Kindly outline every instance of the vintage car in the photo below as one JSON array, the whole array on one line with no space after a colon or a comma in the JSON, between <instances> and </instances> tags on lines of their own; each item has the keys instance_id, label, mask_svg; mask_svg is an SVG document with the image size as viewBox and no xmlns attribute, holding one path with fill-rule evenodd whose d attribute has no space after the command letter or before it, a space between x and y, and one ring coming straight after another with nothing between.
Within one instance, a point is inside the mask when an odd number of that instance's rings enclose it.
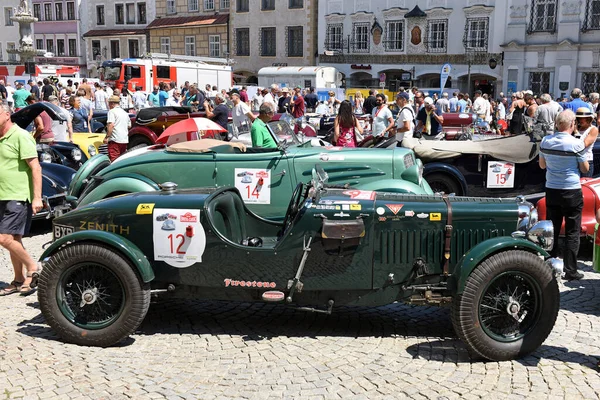
<instances>
[{"instance_id":1,"label":"vintage car","mask_svg":"<svg viewBox=\"0 0 600 400\"><path fill-rule=\"evenodd\" d=\"M77 144L66 142L52 142L37 145L38 156L41 163L52 163L61 164L74 169L77 169L86 162L88 158ZM66 119L64 115L64 110L54 104L46 102L38 102L23 108L11 115L11 121L27 131L34 119L42 112L46 112L51 119L65 123Z\"/></svg>"},{"instance_id":2,"label":"vintage car","mask_svg":"<svg viewBox=\"0 0 600 400\"><path fill-rule=\"evenodd\" d=\"M562 261L548 257L554 237L551 222L536 220L534 207L522 199L471 198L374 192L327 186L326 173L320 168L309 184L297 183L282 222L275 222L261 218L247 208L238 189L232 187L178 190L173 182L161 184L161 191L138 193L100 201L66 214L53 221L54 242L43 252L38 297L42 312L48 324L66 342L89 346L110 346L118 343L136 331L148 311L152 294L165 298L186 297L254 302L276 302L312 312L332 313L336 306L377 306L402 301L413 304L452 305L452 321L457 334L474 355L493 360L507 360L524 356L537 349L551 332L558 314L560 299L556 276L562 272Z\"/></svg>"},{"instance_id":3,"label":"vintage car","mask_svg":"<svg viewBox=\"0 0 600 400\"><path fill-rule=\"evenodd\" d=\"M584 202L582 213L580 236L585 237L592 237L595 233L595 227L597 223L598 210L600 210L600 178L581 178L581 183ZM544 196L536 204L536 208L541 219L546 219L546 200ZM560 235L564 235L564 221L561 227Z\"/></svg>"},{"instance_id":4,"label":"vintage car","mask_svg":"<svg viewBox=\"0 0 600 400\"><path fill-rule=\"evenodd\" d=\"M458 195L507 197L522 194L538 199L543 196L545 181L545 171L540 168L538 162L539 144L541 140L538 135L522 134L497 138L477 137L472 140L459 141L431 140L409 138L402 140L402 146L413 150L425 166L424 176L434 191L453 193ZM600 163L600 143L598 140L594 146L595 162ZM600 176L600 168L594 170L596 176Z\"/></svg>"},{"instance_id":5,"label":"vintage car","mask_svg":"<svg viewBox=\"0 0 600 400\"><path fill-rule=\"evenodd\" d=\"M184 119L198 117L205 117L206 113L202 111L193 112L191 107L179 107L170 106L166 107L154 107L142 109L138 112L136 116L131 118L132 125L129 131L129 140L128 147L129 149L149 146L155 143L158 138L163 131L170 126Z\"/></svg>"},{"instance_id":6,"label":"vintage car","mask_svg":"<svg viewBox=\"0 0 600 400\"><path fill-rule=\"evenodd\" d=\"M183 188L231 186L237 187L251 210L266 218L281 219L285 214L287 201L295 186L309 176L315 163L321 162L328 173L332 183L368 190L377 190L421 194L433 193L426 181L421 178L423 166L409 149L397 148L392 150L382 149L347 149L336 147L322 147L323 143L318 139L303 143L299 142L288 125L287 129L294 144L288 147L288 143L273 135L274 140L279 142L279 148L263 149L246 148L241 144L205 139L175 144L167 147L158 144L128 152L110 164L107 157L102 155L93 158L78 171L69 189L69 198L74 206L80 206L112 196L140 191L157 190L161 182L173 181ZM241 176L240 172L248 172L254 175Z\"/></svg>"}]
</instances>

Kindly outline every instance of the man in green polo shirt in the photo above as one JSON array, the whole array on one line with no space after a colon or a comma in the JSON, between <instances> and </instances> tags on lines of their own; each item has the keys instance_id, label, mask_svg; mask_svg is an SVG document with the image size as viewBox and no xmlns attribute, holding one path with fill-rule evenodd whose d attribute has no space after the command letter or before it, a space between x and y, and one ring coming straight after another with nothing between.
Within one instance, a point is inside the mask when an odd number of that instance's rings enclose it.
<instances>
[{"instance_id":1,"label":"man in green polo shirt","mask_svg":"<svg viewBox=\"0 0 600 400\"><path fill-rule=\"evenodd\" d=\"M26 99L32 94L23 87L23 83L17 81L16 86L17 90L13 93L13 100L15 109L18 109L23 108L27 106Z\"/></svg>"},{"instance_id":2,"label":"man in green polo shirt","mask_svg":"<svg viewBox=\"0 0 600 400\"><path fill-rule=\"evenodd\" d=\"M273 138L266 124L271 121L274 114L273 106L269 103L263 103L259 109L259 115L252 124L251 133L252 147L263 148L277 148L277 144Z\"/></svg>"},{"instance_id":3,"label":"man in green polo shirt","mask_svg":"<svg viewBox=\"0 0 600 400\"><path fill-rule=\"evenodd\" d=\"M34 292L40 272L36 263L23 247L22 236L28 232L32 216L43 208L41 196L42 186L42 180L41 167L38 160L36 146L31 134L11 122L10 115L10 108L6 105L0 105L0 245L9 251L14 270L14 280L7 286L0 290L0 296L20 292L23 296Z\"/></svg>"}]
</instances>

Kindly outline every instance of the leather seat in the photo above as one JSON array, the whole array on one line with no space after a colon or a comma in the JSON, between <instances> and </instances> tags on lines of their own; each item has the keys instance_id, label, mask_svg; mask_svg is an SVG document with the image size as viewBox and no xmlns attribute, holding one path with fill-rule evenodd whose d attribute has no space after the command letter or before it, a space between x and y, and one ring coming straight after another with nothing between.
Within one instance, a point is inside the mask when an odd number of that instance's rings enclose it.
<instances>
[{"instance_id":1,"label":"leather seat","mask_svg":"<svg viewBox=\"0 0 600 400\"><path fill-rule=\"evenodd\" d=\"M237 244L241 244L243 240L247 238L246 231L246 218L244 206L242 199L234 192L226 191L217 195L215 198L211 199L207 209L207 215L216 231L232 242Z\"/></svg>"}]
</instances>

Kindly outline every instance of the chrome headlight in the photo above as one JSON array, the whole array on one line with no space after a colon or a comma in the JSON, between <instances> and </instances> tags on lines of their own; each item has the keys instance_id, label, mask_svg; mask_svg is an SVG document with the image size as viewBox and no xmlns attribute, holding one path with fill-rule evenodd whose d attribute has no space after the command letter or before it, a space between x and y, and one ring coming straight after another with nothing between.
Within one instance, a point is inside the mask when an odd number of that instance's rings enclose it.
<instances>
[{"instance_id":1,"label":"chrome headlight","mask_svg":"<svg viewBox=\"0 0 600 400\"><path fill-rule=\"evenodd\" d=\"M416 159L416 164L418 168L418 184L419 186L423 183L424 167L422 162L420 159Z\"/></svg>"},{"instance_id":2,"label":"chrome headlight","mask_svg":"<svg viewBox=\"0 0 600 400\"><path fill-rule=\"evenodd\" d=\"M71 157L72 157L74 161L80 161L82 157L82 154L80 149L74 148L76 149L72 149L71 153Z\"/></svg>"},{"instance_id":3,"label":"chrome headlight","mask_svg":"<svg viewBox=\"0 0 600 400\"><path fill-rule=\"evenodd\" d=\"M88 152L91 158L97 154L97 150L95 146L93 145L89 145L88 148Z\"/></svg>"},{"instance_id":4,"label":"chrome headlight","mask_svg":"<svg viewBox=\"0 0 600 400\"><path fill-rule=\"evenodd\" d=\"M518 204L518 215L517 230L525 232L533 225L531 220L532 214L535 209L531 203L524 201ZM537 223L537 210L536 210L535 217Z\"/></svg>"},{"instance_id":5,"label":"chrome headlight","mask_svg":"<svg viewBox=\"0 0 600 400\"><path fill-rule=\"evenodd\" d=\"M537 208L533 208L530 214L530 226L532 226L536 225L539 220Z\"/></svg>"},{"instance_id":6,"label":"chrome headlight","mask_svg":"<svg viewBox=\"0 0 600 400\"><path fill-rule=\"evenodd\" d=\"M544 220L538 222L530 228L527 232L527 239L534 243L538 245L545 250L548 251L552 250L554 242L554 228L552 222Z\"/></svg>"},{"instance_id":7,"label":"chrome headlight","mask_svg":"<svg viewBox=\"0 0 600 400\"><path fill-rule=\"evenodd\" d=\"M51 163L52 161L52 155L46 152L42 152L39 157L40 162L47 163Z\"/></svg>"}]
</instances>

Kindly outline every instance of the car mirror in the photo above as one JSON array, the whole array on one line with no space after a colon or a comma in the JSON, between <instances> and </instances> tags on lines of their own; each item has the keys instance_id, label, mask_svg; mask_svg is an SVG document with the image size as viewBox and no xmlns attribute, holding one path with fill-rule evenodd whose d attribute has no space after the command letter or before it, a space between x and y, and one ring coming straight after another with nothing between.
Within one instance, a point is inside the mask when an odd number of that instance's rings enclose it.
<instances>
[{"instance_id":1,"label":"car mirror","mask_svg":"<svg viewBox=\"0 0 600 400\"><path fill-rule=\"evenodd\" d=\"M277 145L277 148L281 151L287 151L285 150L289 147L287 139L283 138L285 139L279 141Z\"/></svg>"}]
</instances>

